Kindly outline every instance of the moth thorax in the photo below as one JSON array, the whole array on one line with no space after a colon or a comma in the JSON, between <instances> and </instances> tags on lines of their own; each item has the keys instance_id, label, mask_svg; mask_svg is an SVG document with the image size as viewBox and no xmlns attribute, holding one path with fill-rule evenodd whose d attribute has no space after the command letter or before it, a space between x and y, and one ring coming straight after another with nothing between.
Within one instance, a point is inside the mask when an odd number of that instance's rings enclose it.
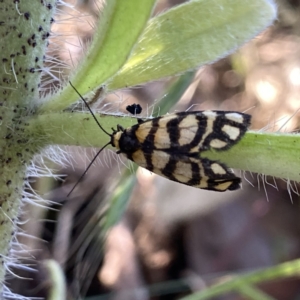
<instances>
[{"instance_id":1,"label":"moth thorax","mask_svg":"<svg viewBox=\"0 0 300 300\"><path fill-rule=\"evenodd\" d=\"M119 132L121 133L120 136L118 135L119 140L118 141L119 150L123 153L132 153L141 148L141 145L133 132L129 129L128 129L123 132Z\"/></svg>"}]
</instances>

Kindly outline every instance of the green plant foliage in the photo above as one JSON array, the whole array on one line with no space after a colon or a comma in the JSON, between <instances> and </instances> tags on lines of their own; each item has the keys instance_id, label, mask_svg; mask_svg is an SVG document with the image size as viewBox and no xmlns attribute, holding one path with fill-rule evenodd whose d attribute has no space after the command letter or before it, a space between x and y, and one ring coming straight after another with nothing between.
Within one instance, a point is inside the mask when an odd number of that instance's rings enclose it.
<instances>
[{"instance_id":1,"label":"green plant foliage","mask_svg":"<svg viewBox=\"0 0 300 300\"><path fill-rule=\"evenodd\" d=\"M237 0L212 0L190 1L149 20L155 0L108 0L95 30L95 37L86 55L70 78L73 84L84 97L103 86L107 92L181 74L212 62L231 53L270 25L276 17L276 9L273 2L265 0L255 0L248 2ZM48 1L46 6L44 1L36 0L28 1L26 5L21 1L3 0L0 7L0 17L1 51L3 67L1 73L1 90L5 104L0 106L1 126L1 207L2 211L0 252L2 256L2 268L0 272L0 283L4 282L5 268L4 258L10 257L9 251L18 216L21 210L21 193L26 181L26 168L35 155L39 153L44 147L52 144L100 147L107 143L110 138L102 132L89 114L77 111L71 112L68 108L78 100L78 95L66 81L60 85L64 87L45 99L39 99L40 74L35 71L43 68L42 63L45 52L55 1ZM230 151L222 153L204 153L226 162L228 166L298 180L299 176L291 164L299 163L299 156L294 149L299 143L299 135L260 134L250 132L241 142ZM127 203L132 186L132 178L128 180L115 191L112 200L112 205L104 225L106 230L119 219ZM166 113L186 88L192 77L191 73L181 77L171 90L172 96L163 103L161 112ZM118 124L128 127L136 123L136 118L97 114L97 119L108 130ZM269 273L262 273L257 278L270 278ZM242 292L249 294L250 287ZM251 283L257 283L249 277Z\"/></svg>"},{"instance_id":2,"label":"green plant foliage","mask_svg":"<svg viewBox=\"0 0 300 300\"><path fill-rule=\"evenodd\" d=\"M113 90L125 87L132 86L159 79L165 77L172 76L217 60L231 53L250 39L257 35L264 28L272 23L275 13L274 5L266 1L255 0L247 3L237 0L218 0L204 1L190 1L174 8L150 20L130 58L121 70L108 84L108 89Z\"/></svg>"},{"instance_id":3,"label":"green plant foliage","mask_svg":"<svg viewBox=\"0 0 300 300\"><path fill-rule=\"evenodd\" d=\"M90 46L84 59L78 67L76 71L71 77L72 82L83 95L98 88L102 84L119 71L122 66L126 61L139 36L143 30L151 14L155 0L131 0L125 1L111 0L106 2L105 9L99 20L92 44ZM45 111L59 111L67 107L76 101L77 95L71 86L67 84L61 92L54 95L41 109Z\"/></svg>"},{"instance_id":4,"label":"green plant foliage","mask_svg":"<svg viewBox=\"0 0 300 300\"><path fill-rule=\"evenodd\" d=\"M252 285L268 281L294 276L299 276L300 259L296 259L276 266L253 272L243 275L228 277L228 279L221 283L213 285L210 288L198 293L183 298L180 300L201 300L210 299L219 295L230 292L239 292L239 290L244 290L246 294L246 290L247 288L248 299L263 300L271 298L255 289ZM259 298L253 298L259 294ZM253 289L251 293L250 289Z\"/></svg>"}]
</instances>

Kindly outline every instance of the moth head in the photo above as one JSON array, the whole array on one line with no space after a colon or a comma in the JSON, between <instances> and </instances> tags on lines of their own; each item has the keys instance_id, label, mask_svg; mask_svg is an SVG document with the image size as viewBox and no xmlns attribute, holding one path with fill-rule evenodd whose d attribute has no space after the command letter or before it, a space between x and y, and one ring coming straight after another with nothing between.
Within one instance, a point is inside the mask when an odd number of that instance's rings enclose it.
<instances>
[{"instance_id":1,"label":"moth head","mask_svg":"<svg viewBox=\"0 0 300 300\"><path fill-rule=\"evenodd\" d=\"M121 131L115 131L111 136L111 145L116 148L119 149L120 149L119 141L120 141L122 133L124 132Z\"/></svg>"}]
</instances>

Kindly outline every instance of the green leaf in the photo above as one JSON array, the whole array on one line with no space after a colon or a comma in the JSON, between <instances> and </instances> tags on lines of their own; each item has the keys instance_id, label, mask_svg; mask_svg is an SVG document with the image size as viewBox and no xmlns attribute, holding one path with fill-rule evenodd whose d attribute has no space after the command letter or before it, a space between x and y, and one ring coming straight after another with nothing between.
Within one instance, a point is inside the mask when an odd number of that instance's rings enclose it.
<instances>
[{"instance_id":1,"label":"green leaf","mask_svg":"<svg viewBox=\"0 0 300 300\"><path fill-rule=\"evenodd\" d=\"M133 86L165 77L172 76L217 60L231 53L246 42L254 37L272 23L276 15L276 7L272 1L260 0L245 1L235 0L203 0L199 1L190 1L182 5L178 6L155 18L150 21L128 61L121 70L108 85L108 90L114 90L129 86Z\"/></svg>"},{"instance_id":2,"label":"green leaf","mask_svg":"<svg viewBox=\"0 0 300 300\"><path fill-rule=\"evenodd\" d=\"M195 75L195 71L189 71L191 72L187 72L179 77L177 79L165 92L163 98L156 103L154 107L154 116L156 116L155 112L158 112L157 116L166 114L169 112L171 108L177 104L181 98L193 81Z\"/></svg>"},{"instance_id":3,"label":"green leaf","mask_svg":"<svg viewBox=\"0 0 300 300\"><path fill-rule=\"evenodd\" d=\"M66 280L62 269L58 262L53 259L43 260L43 267L45 268L44 273L46 270L49 280L49 291L47 299L52 300L62 300L66 299Z\"/></svg>"},{"instance_id":4,"label":"green leaf","mask_svg":"<svg viewBox=\"0 0 300 300\"><path fill-rule=\"evenodd\" d=\"M245 284L238 288L238 290L239 294L243 296L248 300L277 300L274 298L269 296L265 293L263 292L251 285L247 285Z\"/></svg>"},{"instance_id":5,"label":"green leaf","mask_svg":"<svg viewBox=\"0 0 300 300\"><path fill-rule=\"evenodd\" d=\"M252 172L291 180L300 181L300 175L299 170L296 166L300 166L300 158L299 154L300 144L300 136L297 134L262 133L254 132L248 132L239 143L228 150L223 152L206 151L201 153L201 157L206 157L210 159L216 159L225 163L230 167Z\"/></svg>"},{"instance_id":6,"label":"green leaf","mask_svg":"<svg viewBox=\"0 0 300 300\"><path fill-rule=\"evenodd\" d=\"M249 273L249 274L228 277L228 280L224 281L224 279L218 284L216 284L207 289L189 296L183 298L180 300L199 300L212 299L212 298L222 294L235 291L240 289L244 285L248 286L252 284L261 283L267 281L294 276L299 276L300 259L295 260L280 264L280 265Z\"/></svg>"},{"instance_id":7,"label":"green leaf","mask_svg":"<svg viewBox=\"0 0 300 300\"><path fill-rule=\"evenodd\" d=\"M144 28L152 12L152 9L156 1L154 0L111 0L107 1L103 12L97 25L97 29L92 43L87 53L84 57L82 62L77 69L75 74L71 77L71 81L82 95L94 90L105 82L113 75L117 73L127 60L137 40ZM78 96L69 84L63 90L52 97L41 109L45 111L59 111L69 106L77 100Z\"/></svg>"},{"instance_id":8,"label":"green leaf","mask_svg":"<svg viewBox=\"0 0 300 300\"><path fill-rule=\"evenodd\" d=\"M109 229L113 226L120 221L123 216L125 210L126 210L129 203L129 199L136 179L132 176L126 176L129 174L125 174L125 178L124 175L118 186L115 190L109 202L109 206L104 218L102 226L103 233L106 234Z\"/></svg>"}]
</instances>

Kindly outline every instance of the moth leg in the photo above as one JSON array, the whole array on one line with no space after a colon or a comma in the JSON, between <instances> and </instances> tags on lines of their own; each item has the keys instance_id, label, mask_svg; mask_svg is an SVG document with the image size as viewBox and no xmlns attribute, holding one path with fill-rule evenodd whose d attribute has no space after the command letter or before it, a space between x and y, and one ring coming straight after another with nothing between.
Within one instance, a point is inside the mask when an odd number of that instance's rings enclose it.
<instances>
[{"instance_id":1,"label":"moth leg","mask_svg":"<svg viewBox=\"0 0 300 300\"><path fill-rule=\"evenodd\" d=\"M117 127L117 131L122 131L123 133L124 129L121 125L119 125L118 123ZM113 129L113 128L112 127L112 129Z\"/></svg>"}]
</instances>

